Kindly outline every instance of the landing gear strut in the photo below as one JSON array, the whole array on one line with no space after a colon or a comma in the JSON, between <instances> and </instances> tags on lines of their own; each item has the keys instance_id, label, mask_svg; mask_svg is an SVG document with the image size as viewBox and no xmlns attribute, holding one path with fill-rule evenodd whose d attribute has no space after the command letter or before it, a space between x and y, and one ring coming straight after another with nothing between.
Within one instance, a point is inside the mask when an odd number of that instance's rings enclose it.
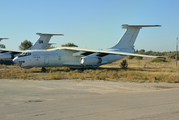
<instances>
[{"instance_id":1,"label":"landing gear strut","mask_svg":"<svg viewBox=\"0 0 179 120\"><path fill-rule=\"evenodd\" d=\"M41 71L44 72L46 72L46 68L44 67L42 67Z\"/></svg>"}]
</instances>

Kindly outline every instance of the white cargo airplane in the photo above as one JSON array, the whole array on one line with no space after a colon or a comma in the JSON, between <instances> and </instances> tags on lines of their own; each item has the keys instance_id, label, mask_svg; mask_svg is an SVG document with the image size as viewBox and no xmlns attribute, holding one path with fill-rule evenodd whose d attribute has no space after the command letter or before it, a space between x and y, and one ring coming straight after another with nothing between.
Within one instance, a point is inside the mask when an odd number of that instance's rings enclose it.
<instances>
[{"instance_id":1,"label":"white cargo airplane","mask_svg":"<svg viewBox=\"0 0 179 120\"><path fill-rule=\"evenodd\" d=\"M4 39L9 39L7 38L0 38L0 42ZM0 46L2 45L4 44L0 44Z\"/></svg>"},{"instance_id":2,"label":"white cargo airplane","mask_svg":"<svg viewBox=\"0 0 179 120\"><path fill-rule=\"evenodd\" d=\"M59 67L66 66L72 68L96 68L104 64L107 64L116 61L125 57L126 56L133 56L150 57L157 58L157 56L150 56L146 55L134 54L134 43L138 34L140 29L143 27L160 27L160 25L131 25L125 24L121 27L127 29L123 36L116 45L110 48L105 50L101 50L85 49L74 47L63 47L54 49L44 50L28 50L24 52L19 56L15 57L13 60L16 64L23 68L42 67Z\"/></svg>"},{"instance_id":3,"label":"white cargo airplane","mask_svg":"<svg viewBox=\"0 0 179 120\"><path fill-rule=\"evenodd\" d=\"M44 49L45 50L48 46L49 41L52 36L55 35L64 35L62 34L51 34L41 33L37 33L35 34L40 35L40 37L32 47L27 50L38 50L36 49L40 50ZM18 56L23 52L25 51L19 50L12 50L4 49L0 49L0 59L12 59L16 57L17 56ZM3 37L2 39L4 39Z\"/></svg>"},{"instance_id":4,"label":"white cargo airplane","mask_svg":"<svg viewBox=\"0 0 179 120\"><path fill-rule=\"evenodd\" d=\"M0 42L4 39L9 39L7 38L0 38Z\"/></svg>"}]
</instances>

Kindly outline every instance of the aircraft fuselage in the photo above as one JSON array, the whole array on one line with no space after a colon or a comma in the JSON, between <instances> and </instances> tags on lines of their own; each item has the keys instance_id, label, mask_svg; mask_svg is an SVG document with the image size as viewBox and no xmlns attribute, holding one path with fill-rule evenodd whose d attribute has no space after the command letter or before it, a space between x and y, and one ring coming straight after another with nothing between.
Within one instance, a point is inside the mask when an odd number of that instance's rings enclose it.
<instances>
[{"instance_id":1,"label":"aircraft fuselage","mask_svg":"<svg viewBox=\"0 0 179 120\"><path fill-rule=\"evenodd\" d=\"M39 51L33 50L27 51L23 54L25 55L21 55L15 58L14 61L16 63L23 68L41 67L59 67L66 66L72 68L95 68L100 66L101 65L113 62L124 57L126 56L115 55L112 55L110 54L103 57L93 57L93 53L91 53L90 61L92 57L93 58L100 58L101 60L99 63L81 64L81 59L86 56L75 56L73 55L77 52L73 51L66 50L62 48L60 49L42 50L37 50ZM95 55L97 54L95 53L94 53Z\"/></svg>"}]
</instances>

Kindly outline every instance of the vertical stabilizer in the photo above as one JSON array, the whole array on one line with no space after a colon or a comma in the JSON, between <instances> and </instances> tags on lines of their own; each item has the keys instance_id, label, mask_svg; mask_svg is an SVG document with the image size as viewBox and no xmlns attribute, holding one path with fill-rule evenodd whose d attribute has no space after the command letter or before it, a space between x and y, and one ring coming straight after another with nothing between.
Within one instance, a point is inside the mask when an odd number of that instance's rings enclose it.
<instances>
[{"instance_id":1,"label":"vertical stabilizer","mask_svg":"<svg viewBox=\"0 0 179 120\"><path fill-rule=\"evenodd\" d=\"M9 39L7 38L0 38L0 41L4 39Z\"/></svg>"},{"instance_id":2,"label":"vertical stabilizer","mask_svg":"<svg viewBox=\"0 0 179 120\"><path fill-rule=\"evenodd\" d=\"M37 33L35 34L40 35L40 37L37 41L30 49L30 50L39 49L46 49L48 46L48 44L50 40L53 35L64 35L62 34L51 34L41 33Z\"/></svg>"},{"instance_id":3,"label":"vertical stabilizer","mask_svg":"<svg viewBox=\"0 0 179 120\"><path fill-rule=\"evenodd\" d=\"M133 48L134 47L134 43L141 28L144 27L160 27L160 25L132 25L124 24L123 23L122 28L128 29L126 31L122 37L116 45L111 48L112 49L129 48Z\"/></svg>"}]
</instances>

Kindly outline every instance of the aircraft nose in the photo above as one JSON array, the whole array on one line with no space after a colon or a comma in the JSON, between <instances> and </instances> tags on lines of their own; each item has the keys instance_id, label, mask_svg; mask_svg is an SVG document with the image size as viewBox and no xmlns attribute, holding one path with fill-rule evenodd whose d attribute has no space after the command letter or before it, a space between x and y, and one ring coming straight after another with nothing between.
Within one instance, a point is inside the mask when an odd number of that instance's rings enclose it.
<instances>
[{"instance_id":1,"label":"aircraft nose","mask_svg":"<svg viewBox=\"0 0 179 120\"><path fill-rule=\"evenodd\" d=\"M18 64L19 62L18 56L17 58L16 56L13 60L14 63Z\"/></svg>"}]
</instances>

